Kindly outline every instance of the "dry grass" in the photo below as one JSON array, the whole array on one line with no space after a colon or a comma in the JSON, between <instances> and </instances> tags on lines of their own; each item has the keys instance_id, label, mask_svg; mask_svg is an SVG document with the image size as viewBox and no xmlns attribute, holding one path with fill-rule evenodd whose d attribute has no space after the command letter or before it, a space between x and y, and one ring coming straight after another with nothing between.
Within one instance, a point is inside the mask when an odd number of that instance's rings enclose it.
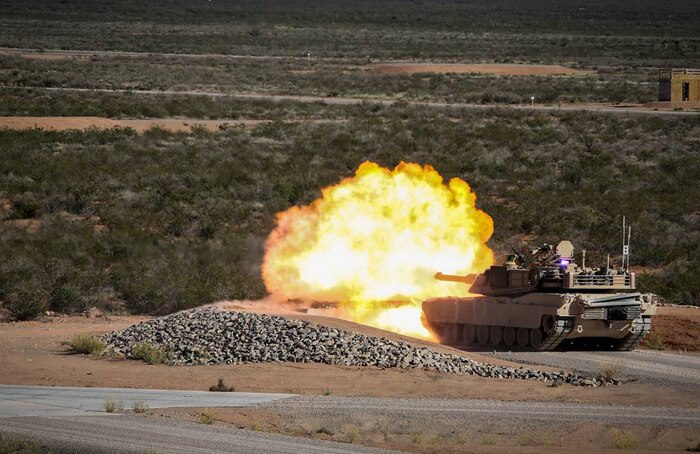
<instances>
[{"instance_id":1,"label":"dry grass","mask_svg":"<svg viewBox=\"0 0 700 454\"><path fill-rule=\"evenodd\" d=\"M104 408L107 413L111 413L120 412L124 410L123 402L120 400L112 399L108 399L103 404Z\"/></svg>"},{"instance_id":2,"label":"dry grass","mask_svg":"<svg viewBox=\"0 0 700 454\"><path fill-rule=\"evenodd\" d=\"M159 348L147 343L141 343L135 345L132 349L130 359L142 360L151 365L165 363L170 360L170 352L163 348Z\"/></svg>"},{"instance_id":3,"label":"dry grass","mask_svg":"<svg viewBox=\"0 0 700 454\"><path fill-rule=\"evenodd\" d=\"M70 347L73 352L81 354L100 355L105 351L106 347L105 343L100 339L90 335L80 334L72 338L69 342Z\"/></svg>"},{"instance_id":4,"label":"dry grass","mask_svg":"<svg viewBox=\"0 0 700 454\"><path fill-rule=\"evenodd\" d=\"M134 412L139 414L141 413L145 413L149 408L147 404L146 405L144 401L141 400L137 400L139 401L135 401L132 408Z\"/></svg>"},{"instance_id":5,"label":"dry grass","mask_svg":"<svg viewBox=\"0 0 700 454\"><path fill-rule=\"evenodd\" d=\"M606 363L599 365L599 369L603 377L609 380L619 380L624 370L624 368L618 364L610 363Z\"/></svg>"},{"instance_id":6,"label":"dry grass","mask_svg":"<svg viewBox=\"0 0 700 454\"><path fill-rule=\"evenodd\" d=\"M666 347L663 335L656 333L649 333L645 338L643 342L646 347L650 349L659 350L665 350Z\"/></svg>"},{"instance_id":7,"label":"dry grass","mask_svg":"<svg viewBox=\"0 0 700 454\"><path fill-rule=\"evenodd\" d=\"M199 422L202 424L209 425L213 424L215 420L214 419L211 414L207 413L203 413L199 418Z\"/></svg>"},{"instance_id":8,"label":"dry grass","mask_svg":"<svg viewBox=\"0 0 700 454\"><path fill-rule=\"evenodd\" d=\"M609 433L614 447L617 449L631 450L636 448L638 444L636 436L630 431L625 431L614 428L612 428Z\"/></svg>"}]
</instances>

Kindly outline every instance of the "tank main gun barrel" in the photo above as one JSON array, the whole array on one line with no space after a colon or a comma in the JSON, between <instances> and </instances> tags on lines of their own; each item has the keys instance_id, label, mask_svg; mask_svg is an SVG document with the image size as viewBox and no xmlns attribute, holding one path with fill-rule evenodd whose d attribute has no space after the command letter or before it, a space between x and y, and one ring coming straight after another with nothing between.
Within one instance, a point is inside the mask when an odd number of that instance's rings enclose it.
<instances>
[{"instance_id":1,"label":"tank main gun barrel","mask_svg":"<svg viewBox=\"0 0 700 454\"><path fill-rule=\"evenodd\" d=\"M478 274L469 274L465 276L445 274L439 272L434 275L435 279L443 281L456 282L465 284L469 285L473 284Z\"/></svg>"}]
</instances>

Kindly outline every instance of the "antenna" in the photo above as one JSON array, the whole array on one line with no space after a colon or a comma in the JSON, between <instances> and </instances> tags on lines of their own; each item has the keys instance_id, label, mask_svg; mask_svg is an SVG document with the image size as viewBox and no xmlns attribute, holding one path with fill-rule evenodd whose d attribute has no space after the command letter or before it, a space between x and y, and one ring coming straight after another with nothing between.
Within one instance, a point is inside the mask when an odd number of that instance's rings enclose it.
<instances>
[{"instance_id":1,"label":"antenna","mask_svg":"<svg viewBox=\"0 0 700 454\"><path fill-rule=\"evenodd\" d=\"M623 251L622 258L622 264L621 268L625 271L629 271L629 260L630 248L631 230L631 226L626 226L626 219L623 215L622 240Z\"/></svg>"},{"instance_id":2,"label":"antenna","mask_svg":"<svg viewBox=\"0 0 700 454\"><path fill-rule=\"evenodd\" d=\"M629 271L630 263L630 250L631 230L631 226L628 226L628 232L626 249L627 259L627 266L626 271Z\"/></svg>"},{"instance_id":3,"label":"antenna","mask_svg":"<svg viewBox=\"0 0 700 454\"><path fill-rule=\"evenodd\" d=\"M626 223L626 218L623 214L622 219L622 256L621 267L624 271L625 267L625 263L626 255L625 251Z\"/></svg>"}]
</instances>

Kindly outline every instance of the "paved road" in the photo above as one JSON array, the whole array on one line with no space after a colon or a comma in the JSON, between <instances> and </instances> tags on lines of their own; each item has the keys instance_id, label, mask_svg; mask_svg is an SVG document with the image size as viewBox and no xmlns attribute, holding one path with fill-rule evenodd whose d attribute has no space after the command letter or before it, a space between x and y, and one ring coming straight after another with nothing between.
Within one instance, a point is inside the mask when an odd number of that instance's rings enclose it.
<instances>
[{"instance_id":1,"label":"paved road","mask_svg":"<svg viewBox=\"0 0 700 454\"><path fill-rule=\"evenodd\" d=\"M319 396L299 396L260 405L280 411L290 410L298 414L312 414L316 416L348 416L355 412L364 415L376 414L389 415L396 418L425 417L460 418L468 421L511 420L523 424L541 425L543 421L568 421L575 422L598 421L613 421L617 423L685 425L700 426L700 409L685 409L666 407L565 403L565 402L500 401L468 399L413 399Z\"/></svg>"},{"instance_id":2,"label":"paved road","mask_svg":"<svg viewBox=\"0 0 700 454\"><path fill-rule=\"evenodd\" d=\"M319 441L233 428L229 425L209 425L159 418L120 415L111 417L100 416L52 418L0 418L0 433L50 446L53 452L66 453L144 453L150 450L160 453L187 454L261 453L274 453L295 454L300 453L319 454L386 453L390 451L366 448L344 443Z\"/></svg>"},{"instance_id":3,"label":"paved road","mask_svg":"<svg viewBox=\"0 0 700 454\"><path fill-rule=\"evenodd\" d=\"M421 106L441 108L454 108L486 110L490 109L529 110L557 112L576 112L583 111L603 113L664 116L700 116L700 111L658 111L632 107L581 106L571 105L554 106L542 105L531 106L527 105L483 104L412 101L393 99L367 98L328 97L297 95L279 95L227 93L190 90L184 91L162 90L135 90L92 88L50 87L30 87L0 86L0 88L25 89L55 91L84 92L131 93L149 95L226 97L237 99L259 100L277 102L286 101L308 103L321 103L333 105L357 105L365 103L372 104L390 105L400 102L415 106Z\"/></svg>"},{"instance_id":4,"label":"paved road","mask_svg":"<svg viewBox=\"0 0 700 454\"><path fill-rule=\"evenodd\" d=\"M629 352L598 351L532 352L481 352L485 355L527 364L542 365L599 373L605 368L616 366L620 368L622 378L667 385L677 385L694 388L697 392L700 388L700 355L646 350L636 350Z\"/></svg>"},{"instance_id":5,"label":"paved road","mask_svg":"<svg viewBox=\"0 0 700 454\"><path fill-rule=\"evenodd\" d=\"M132 408L134 401L142 401L151 408L182 407L246 407L292 397L290 394L256 393L217 393L198 391L148 390L109 388L84 388L0 385L0 417L33 416L65 416L105 414L104 404L107 399L120 400L125 408Z\"/></svg>"}]
</instances>

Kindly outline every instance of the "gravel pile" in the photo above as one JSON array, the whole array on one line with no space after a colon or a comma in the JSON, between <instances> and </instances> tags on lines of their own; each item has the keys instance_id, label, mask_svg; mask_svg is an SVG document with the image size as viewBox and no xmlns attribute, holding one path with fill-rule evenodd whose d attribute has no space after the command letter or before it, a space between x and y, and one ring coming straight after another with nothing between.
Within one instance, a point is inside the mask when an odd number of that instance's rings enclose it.
<instances>
[{"instance_id":1,"label":"gravel pile","mask_svg":"<svg viewBox=\"0 0 700 454\"><path fill-rule=\"evenodd\" d=\"M190 310L139 323L124 330L106 335L104 339L110 351L131 358L133 346L147 344L167 350L172 364L183 365L208 364L233 364L257 362L307 362L356 366L365 366L410 368L507 379L526 379L586 386L598 386L617 383L613 380L568 372L545 372L532 369L505 367L475 362L465 357L435 352L425 348L416 348L405 342L398 342L383 338L372 337L314 324L306 321L242 312L226 312L210 308Z\"/></svg>"}]
</instances>

